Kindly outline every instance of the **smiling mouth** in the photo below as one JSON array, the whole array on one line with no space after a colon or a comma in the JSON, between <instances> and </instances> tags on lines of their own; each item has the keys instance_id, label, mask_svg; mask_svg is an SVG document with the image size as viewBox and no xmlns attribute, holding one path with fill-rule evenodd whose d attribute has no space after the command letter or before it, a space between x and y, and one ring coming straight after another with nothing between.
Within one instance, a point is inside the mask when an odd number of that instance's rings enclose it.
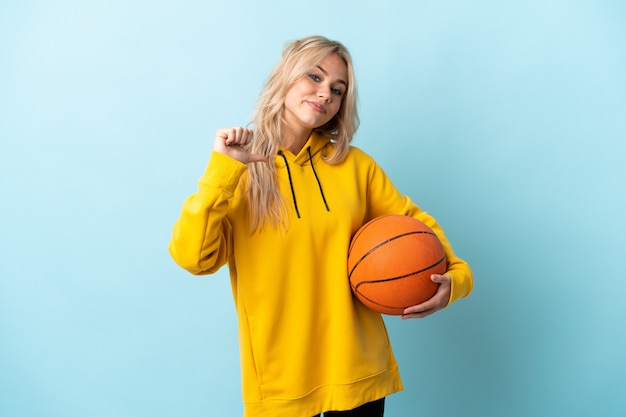
<instances>
[{"instance_id":1,"label":"smiling mouth","mask_svg":"<svg viewBox=\"0 0 626 417\"><path fill-rule=\"evenodd\" d=\"M326 108L323 106L317 103L311 101L307 101L307 103L311 108L320 113L324 113L323 114L327 113Z\"/></svg>"}]
</instances>

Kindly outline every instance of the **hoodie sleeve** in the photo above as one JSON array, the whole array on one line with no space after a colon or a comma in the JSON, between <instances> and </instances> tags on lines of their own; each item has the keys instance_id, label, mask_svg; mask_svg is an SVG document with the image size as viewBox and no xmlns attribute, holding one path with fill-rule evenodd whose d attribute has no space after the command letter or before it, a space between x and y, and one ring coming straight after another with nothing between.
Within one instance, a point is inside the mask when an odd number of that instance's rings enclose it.
<instances>
[{"instance_id":1,"label":"hoodie sleeve","mask_svg":"<svg viewBox=\"0 0 626 417\"><path fill-rule=\"evenodd\" d=\"M452 282L450 298L448 305L459 299L469 295L473 288L473 277L472 272L467 262L456 256L453 249L442 228L433 216L422 210L407 196L400 193L380 166L374 160L370 158L367 189L368 220L387 214L400 214L414 217L429 226L438 237L442 244L447 258L447 270L446 275L450 277Z\"/></svg>"},{"instance_id":2,"label":"hoodie sleeve","mask_svg":"<svg viewBox=\"0 0 626 417\"><path fill-rule=\"evenodd\" d=\"M452 282L450 298L448 302L448 305L459 299L469 295L473 288L473 277L472 272L467 262L457 256L454 251L451 244L445 235L444 230L430 214L424 211L421 211L417 205L411 203L410 199L407 198L412 207L406 214L411 216L421 221L430 227L442 243L447 259L447 270L445 274L450 277Z\"/></svg>"},{"instance_id":3,"label":"hoodie sleeve","mask_svg":"<svg viewBox=\"0 0 626 417\"><path fill-rule=\"evenodd\" d=\"M183 204L180 216L173 228L173 232L169 245L169 253L177 264L191 273L197 275L209 274L215 272L228 261L232 248L231 226L227 216L229 205L229 201L233 196L242 175L247 169L246 165L227 156L213 151L204 174L199 181L198 191L186 199Z\"/></svg>"}]
</instances>

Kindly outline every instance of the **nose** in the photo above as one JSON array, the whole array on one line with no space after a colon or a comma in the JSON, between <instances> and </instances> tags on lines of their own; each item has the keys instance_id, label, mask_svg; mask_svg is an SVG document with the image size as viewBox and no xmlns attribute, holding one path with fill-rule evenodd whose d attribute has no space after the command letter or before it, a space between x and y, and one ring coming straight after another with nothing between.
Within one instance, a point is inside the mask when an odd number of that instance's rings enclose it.
<instances>
[{"instance_id":1,"label":"nose","mask_svg":"<svg viewBox=\"0 0 626 417\"><path fill-rule=\"evenodd\" d=\"M318 92L318 97L322 98L325 102L330 103L331 99L332 99L332 95L329 87L321 86Z\"/></svg>"}]
</instances>

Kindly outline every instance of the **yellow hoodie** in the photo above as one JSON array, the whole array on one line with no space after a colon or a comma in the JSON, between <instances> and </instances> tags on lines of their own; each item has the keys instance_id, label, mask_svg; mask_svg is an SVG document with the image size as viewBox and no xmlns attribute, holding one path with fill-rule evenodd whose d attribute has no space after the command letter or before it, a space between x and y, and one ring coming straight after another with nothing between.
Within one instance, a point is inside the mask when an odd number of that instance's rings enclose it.
<instances>
[{"instance_id":1,"label":"yellow hoodie","mask_svg":"<svg viewBox=\"0 0 626 417\"><path fill-rule=\"evenodd\" d=\"M360 226L373 218L387 214L402 214L415 217L431 227L443 243L448 261L448 275L453 279L450 303L469 294L473 284L471 272L467 264L455 255L441 228L434 219L399 192L372 158L357 148L351 147L346 159L338 165L329 165L321 156L332 154L334 146L330 140L314 133L297 156L284 149L275 159L280 189L291 212L286 230L269 227L250 235L247 224L247 201L239 180L246 172L246 165L220 153L213 152L197 192L184 202L181 215L175 225L169 248L172 257L180 266L197 275L213 273L228 262L238 319L244 407L245 417L310 417L323 411L351 409L403 389L398 370L381 315L365 307L352 296L347 276L347 253L351 237Z\"/></svg>"}]
</instances>

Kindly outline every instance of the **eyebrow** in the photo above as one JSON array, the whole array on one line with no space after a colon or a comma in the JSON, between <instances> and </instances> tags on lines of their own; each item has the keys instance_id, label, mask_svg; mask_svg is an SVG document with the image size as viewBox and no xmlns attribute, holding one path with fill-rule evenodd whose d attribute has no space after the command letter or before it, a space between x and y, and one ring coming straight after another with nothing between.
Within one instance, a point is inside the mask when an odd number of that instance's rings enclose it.
<instances>
[{"instance_id":1,"label":"eyebrow","mask_svg":"<svg viewBox=\"0 0 626 417\"><path fill-rule=\"evenodd\" d=\"M316 67L322 72L326 75L328 75L328 72L322 67L318 65ZM342 84L346 86L347 88L347 82L341 79L338 79L337 82Z\"/></svg>"}]
</instances>

